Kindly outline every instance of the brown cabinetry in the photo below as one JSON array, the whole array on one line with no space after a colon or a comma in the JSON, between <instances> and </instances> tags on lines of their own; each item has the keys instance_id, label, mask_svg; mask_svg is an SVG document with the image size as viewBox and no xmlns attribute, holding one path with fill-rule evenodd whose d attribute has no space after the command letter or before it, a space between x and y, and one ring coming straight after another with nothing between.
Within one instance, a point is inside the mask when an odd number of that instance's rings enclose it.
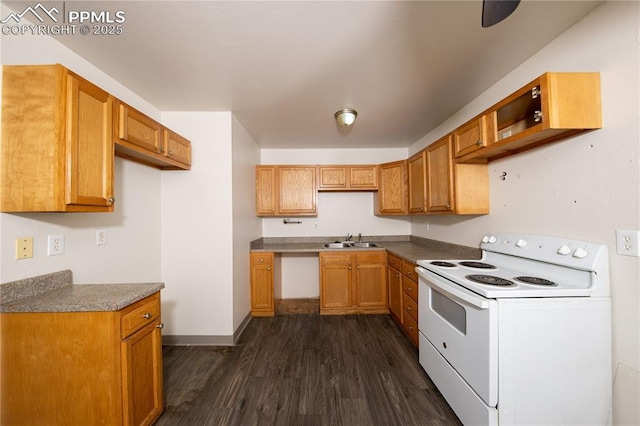
<instances>
[{"instance_id":1,"label":"brown cabinetry","mask_svg":"<svg viewBox=\"0 0 640 426\"><path fill-rule=\"evenodd\" d=\"M407 171L407 160L392 162L379 165L379 186L378 191L375 197L375 215L404 215L408 214Z\"/></svg>"},{"instance_id":2,"label":"brown cabinetry","mask_svg":"<svg viewBox=\"0 0 640 426\"><path fill-rule=\"evenodd\" d=\"M489 214L489 191L488 168L486 161L469 164L459 164L454 162L452 148L452 135L447 135L426 148L427 192L427 212L433 213L476 214Z\"/></svg>"},{"instance_id":3,"label":"brown cabinetry","mask_svg":"<svg viewBox=\"0 0 640 426\"><path fill-rule=\"evenodd\" d=\"M191 145L190 141L167 128L139 111L120 101L116 101L114 117L115 147L115 154L153 167L167 170L174 169L191 169Z\"/></svg>"},{"instance_id":4,"label":"brown cabinetry","mask_svg":"<svg viewBox=\"0 0 640 426\"><path fill-rule=\"evenodd\" d=\"M417 274L415 271L416 266L414 263L403 260L402 291L403 289L403 304L402 327L409 338L416 347L418 346L418 327L417 323L418 313L418 282Z\"/></svg>"},{"instance_id":5,"label":"brown cabinetry","mask_svg":"<svg viewBox=\"0 0 640 426\"><path fill-rule=\"evenodd\" d=\"M577 134L602 127L601 108L600 79L599 73L556 73L548 72L534 80L484 112L470 122L462 126L455 132L463 134L475 122L484 122L488 141L475 149L465 149L465 141L473 142L475 134L461 140L461 151L456 144L456 157L459 162L472 162L478 159L493 159L502 157Z\"/></svg>"},{"instance_id":6,"label":"brown cabinetry","mask_svg":"<svg viewBox=\"0 0 640 426\"><path fill-rule=\"evenodd\" d=\"M1 393L1 424L81 424L148 425L154 422L163 411L160 294L156 293L119 311L105 312L1 313L3 346L0 358L2 370L2 387L11 391ZM20 344L9 344L5 342L20 342Z\"/></svg>"},{"instance_id":7,"label":"brown cabinetry","mask_svg":"<svg viewBox=\"0 0 640 426\"><path fill-rule=\"evenodd\" d=\"M409 196L408 205L409 213L414 213L418 214L422 213L426 213L427 199L427 189L426 178L427 174L426 157L425 151L423 150L409 158L407 162L408 172Z\"/></svg>"},{"instance_id":8,"label":"brown cabinetry","mask_svg":"<svg viewBox=\"0 0 640 426\"><path fill-rule=\"evenodd\" d=\"M68 211L87 212L113 212L113 146L112 129L113 99L108 93L59 65L41 66L4 66L3 71L2 110L2 125L0 208L4 212L64 212Z\"/></svg>"},{"instance_id":9,"label":"brown cabinetry","mask_svg":"<svg viewBox=\"0 0 640 426\"><path fill-rule=\"evenodd\" d=\"M318 191L371 191L377 189L377 165L337 165L333 166L327 165L317 166L318 178Z\"/></svg>"},{"instance_id":10,"label":"brown cabinetry","mask_svg":"<svg viewBox=\"0 0 640 426\"><path fill-rule=\"evenodd\" d=\"M483 115L466 123L454 131L454 141L455 157L461 157L465 155L476 151L487 146L495 141L496 134L495 119L494 115Z\"/></svg>"},{"instance_id":11,"label":"brown cabinetry","mask_svg":"<svg viewBox=\"0 0 640 426\"><path fill-rule=\"evenodd\" d=\"M251 268L250 273L251 297L251 313L253 317L274 316L277 308L277 302L280 298L280 290L279 281L276 280L276 274L279 270L279 266L275 263L280 259L270 252L257 252L250 255Z\"/></svg>"},{"instance_id":12,"label":"brown cabinetry","mask_svg":"<svg viewBox=\"0 0 640 426\"><path fill-rule=\"evenodd\" d=\"M315 178L316 174L314 166L256 166L256 215L261 216L317 216L316 197L317 190Z\"/></svg>"},{"instance_id":13,"label":"brown cabinetry","mask_svg":"<svg viewBox=\"0 0 640 426\"><path fill-rule=\"evenodd\" d=\"M402 324L402 299L403 295L402 286L402 260L398 257L392 254L388 254L388 266L387 270L388 284L388 292L389 310L394 319L400 324Z\"/></svg>"},{"instance_id":14,"label":"brown cabinetry","mask_svg":"<svg viewBox=\"0 0 640 426\"><path fill-rule=\"evenodd\" d=\"M319 256L320 268L320 314L380 313L388 313L387 300L386 261L386 252L382 251L358 252L321 252Z\"/></svg>"}]
</instances>

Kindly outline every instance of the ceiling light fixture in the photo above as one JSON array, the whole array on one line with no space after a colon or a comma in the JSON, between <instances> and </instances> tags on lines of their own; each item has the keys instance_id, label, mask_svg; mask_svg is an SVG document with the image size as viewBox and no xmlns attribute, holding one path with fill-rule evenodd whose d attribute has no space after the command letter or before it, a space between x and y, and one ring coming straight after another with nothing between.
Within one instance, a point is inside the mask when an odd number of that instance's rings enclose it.
<instances>
[{"instance_id":1,"label":"ceiling light fixture","mask_svg":"<svg viewBox=\"0 0 640 426\"><path fill-rule=\"evenodd\" d=\"M357 116L357 112L352 109L343 109L336 112L334 116L338 125L345 127L351 126L354 122Z\"/></svg>"}]
</instances>

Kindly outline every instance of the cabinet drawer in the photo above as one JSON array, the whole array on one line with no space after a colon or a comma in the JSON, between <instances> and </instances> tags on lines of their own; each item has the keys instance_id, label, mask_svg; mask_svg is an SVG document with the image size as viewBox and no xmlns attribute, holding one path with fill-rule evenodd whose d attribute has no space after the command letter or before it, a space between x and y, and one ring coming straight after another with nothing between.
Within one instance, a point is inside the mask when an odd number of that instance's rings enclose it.
<instances>
[{"instance_id":1,"label":"cabinet drawer","mask_svg":"<svg viewBox=\"0 0 640 426\"><path fill-rule=\"evenodd\" d=\"M393 254L389 253L388 256L388 265L398 270L402 270L402 262L403 262L401 258Z\"/></svg>"},{"instance_id":2,"label":"cabinet drawer","mask_svg":"<svg viewBox=\"0 0 640 426\"><path fill-rule=\"evenodd\" d=\"M404 261L403 262L402 267L403 275L404 275L415 282L417 282L417 274L415 270L416 266L416 265L410 262Z\"/></svg>"},{"instance_id":3,"label":"cabinet drawer","mask_svg":"<svg viewBox=\"0 0 640 426\"><path fill-rule=\"evenodd\" d=\"M143 327L160 319L160 303L159 294L155 294L139 301L124 310L124 312L121 318L121 336L123 339L127 337Z\"/></svg>"},{"instance_id":4,"label":"cabinet drawer","mask_svg":"<svg viewBox=\"0 0 640 426\"><path fill-rule=\"evenodd\" d=\"M413 344L417 346L418 340L418 327L417 323L414 319L409 316L405 316L403 319L403 327Z\"/></svg>"},{"instance_id":5,"label":"cabinet drawer","mask_svg":"<svg viewBox=\"0 0 640 426\"><path fill-rule=\"evenodd\" d=\"M252 266L257 265L272 265L273 263L273 253L268 252L264 252L262 253L252 253L250 256L251 260L251 264Z\"/></svg>"},{"instance_id":6,"label":"cabinet drawer","mask_svg":"<svg viewBox=\"0 0 640 426\"><path fill-rule=\"evenodd\" d=\"M386 264L386 251L378 251L374 252L358 253L356 255L356 264L364 263L373 264L379 263L377 264Z\"/></svg>"},{"instance_id":7,"label":"cabinet drawer","mask_svg":"<svg viewBox=\"0 0 640 426\"><path fill-rule=\"evenodd\" d=\"M418 299L418 287L416 283L405 276L403 276L402 284L403 288L403 293L408 296L415 301L419 300Z\"/></svg>"},{"instance_id":8,"label":"cabinet drawer","mask_svg":"<svg viewBox=\"0 0 640 426\"><path fill-rule=\"evenodd\" d=\"M418 320L418 304L405 293L403 296L403 304L405 316L403 317L405 318L408 316L412 318L417 322Z\"/></svg>"}]
</instances>

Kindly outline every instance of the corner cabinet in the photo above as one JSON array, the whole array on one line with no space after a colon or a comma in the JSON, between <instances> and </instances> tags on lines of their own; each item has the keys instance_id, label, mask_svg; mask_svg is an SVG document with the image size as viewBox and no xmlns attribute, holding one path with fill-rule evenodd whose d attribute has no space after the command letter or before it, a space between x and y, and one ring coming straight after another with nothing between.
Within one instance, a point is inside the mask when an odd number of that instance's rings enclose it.
<instances>
[{"instance_id":1,"label":"corner cabinet","mask_svg":"<svg viewBox=\"0 0 640 426\"><path fill-rule=\"evenodd\" d=\"M524 86L477 117L456 130L456 158L458 162L473 162L479 159L497 159L564 138L602 127L600 81L600 73L558 73L548 72ZM479 127L474 131L475 122Z\"/></svg>"},{"instance_id":2,"label":"corner cabinet","mask_svg":"<svg viewBox=\"0 0 640 426\"><path fill-rule=\"evenodd\" d=\"M256 166L256 216L317 216L316 198L317 193L316 180L316 166Z\"/></svg>"},{"instance_id":3,"label":"corner cabinet","mask_svg":"<svg viewBox=\"0 0 640 426\"><path fill-rule=\"evenodd\" d=\"M191 142L152 119L121 101L116 101L114 117L115 149L116 155L147 165L165 170L189 170L191 166Z\"/></svg>"},{"instance_id":4,"label":"corner cabinet","mask_svg":"<svg viewBox=\"0 0 640 426\"><path fill-rule=\"evenodd\" d=\"M1 313L2 340L6 342L20 342L20 345L4 345L2 349L2 387L12 391L2 393L0 424L68 424L151 425L163 412L162 359L160 293L155 293L119 311L87 312Z\"/></svg>"},{"instance_id":5,"label":"corner cabinet","mask_svg":"<svg viewBox=\"0 0 640 426\"><path fill-rule=\"evenodd\" d=\"M0 195L0 210L6 212L113 212L113 152L112 119L114 98L106 92L60 65L32 66L3 66L2 109L2 141L0 167L1 178Z\"/></svg>"},{"instance_id":6,"label":"corner cabinet","mask_svg":"<svg viewBox=\"0 0 640 426\"><path fill-rule=\"evenodd\" d=\"M321 252L319 256L320 268L320 313L324 315L328 314L389 313L386 274L386 251L346 252L336 251L338 252Z\"/></svg>"}]
</instances>

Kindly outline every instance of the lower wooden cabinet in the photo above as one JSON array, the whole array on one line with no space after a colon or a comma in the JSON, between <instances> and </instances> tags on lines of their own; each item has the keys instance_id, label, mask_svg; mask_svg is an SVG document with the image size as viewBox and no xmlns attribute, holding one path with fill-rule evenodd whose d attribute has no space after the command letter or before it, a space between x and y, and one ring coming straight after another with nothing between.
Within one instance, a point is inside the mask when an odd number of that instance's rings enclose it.
<instances>
[{"instance_id":1,"label":"lower wooden cabinet","mask_svg":"<svg viewBox=\"0 0 640 426\"><path fill-rule=\"evenodd\" d=\"M388 266L387 270L389 310L392 316L398 323L402 324L402 276L402 260L398 257L392 254L388 254Z\"/></svg>"},{"instance_id":2,"label":"lower wooden cabinet","mask_svg":"<svg viewBox=\"0 0 640 426\"><path fill-rule=\"evenodd\" d=\"M382 251L355 252L351 251L344 252L321 252L319 256L320 268L320 314L382 313L389 313L388 302L386 268L386 252Z\"/></svg>"},{"instance_id":3,"label":"lower wooden cabinet","mask_svg":"<svg viewBox=\"0 0 640 426\"><path fill-rule=\"evenodd\" d=\"M280 268L276 264L280 259L271 252L257 252L250 254L251 269L250 270L251 294L251 314L255 317L274 316L277 308L277 301L281 298L279 288L280 290L279 280L275 280Z\"/></svg>"},{"instance_id":4,"label":"lower wooden cabinet","mask_svg":"<svg viewBox=\"0 0 640 426\"><path fill-rule=\"evenodd\" d=\"M0 313L2 349L0 353L1 381L3 391L0 395L0 424L13 425L57 424L62 425L149 425L157 419L163 410L162 361L160 295L156 293L119 311L83 312Z\"/></svg>"},{"instance_id":5,"label":"lower wooden cabinet","mask_svg":"<svg viewBox=\"0 0 640 426\"><path fill-rule=\"evenodd\" d=\"M403 260L402 269L402 294L403 304L402 327L409 338L416 347L418 346L418 326L417 322L418 318L418 276L415 270L417 264Z\"/></svg>"}]
</instances>

